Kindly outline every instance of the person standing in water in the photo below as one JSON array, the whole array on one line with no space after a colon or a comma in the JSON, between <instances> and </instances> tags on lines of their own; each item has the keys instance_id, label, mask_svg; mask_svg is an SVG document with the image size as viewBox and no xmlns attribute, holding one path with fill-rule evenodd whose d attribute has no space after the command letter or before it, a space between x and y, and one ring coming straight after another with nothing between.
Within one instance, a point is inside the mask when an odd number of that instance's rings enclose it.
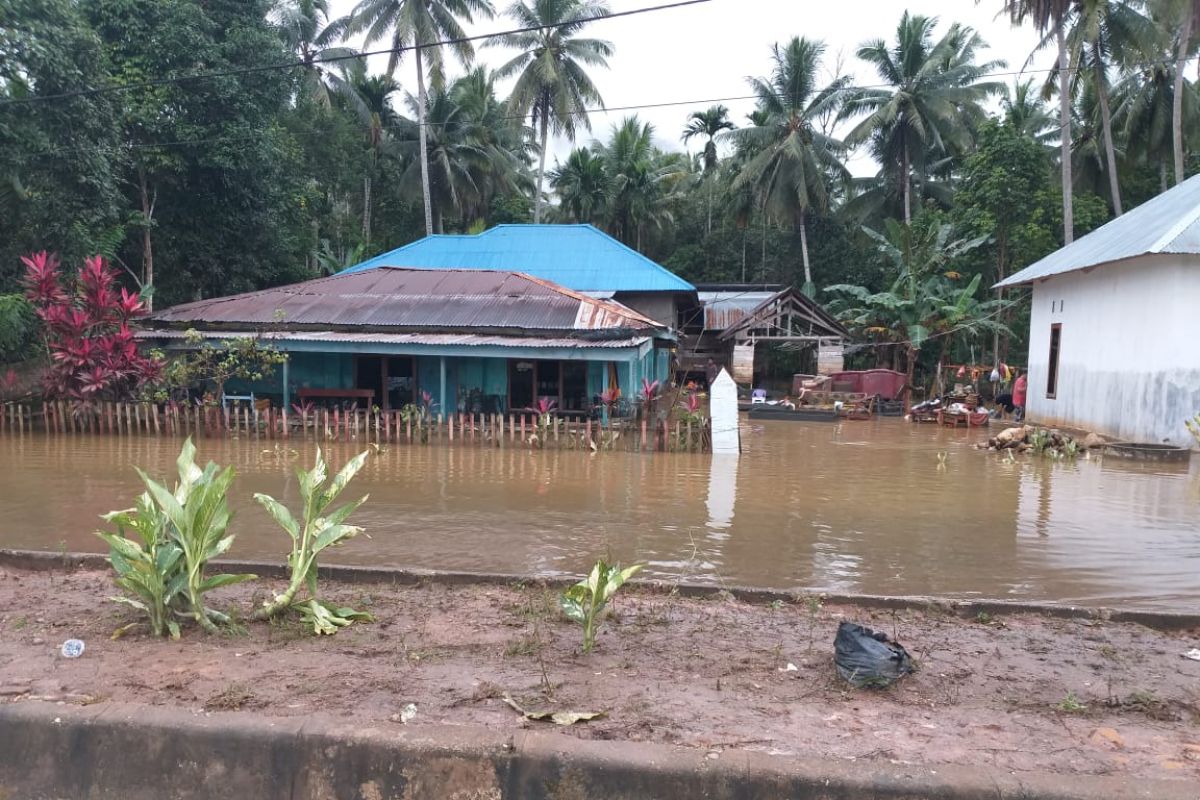
<instances>
[{"instance_id":1,"label":"person standing in water","mask_svg":"<svg viewBox=\"0 0 1200 800\"><path fill-rule=\"evenodd\" d=\"M1025 418L1025 409L1027 397L1027 374L1022 371L1018 376L1013 386L1012 397L1012 403L1015 408L1015 419L1019 422L1023 422Z\"/></svg>"}]
</instances>

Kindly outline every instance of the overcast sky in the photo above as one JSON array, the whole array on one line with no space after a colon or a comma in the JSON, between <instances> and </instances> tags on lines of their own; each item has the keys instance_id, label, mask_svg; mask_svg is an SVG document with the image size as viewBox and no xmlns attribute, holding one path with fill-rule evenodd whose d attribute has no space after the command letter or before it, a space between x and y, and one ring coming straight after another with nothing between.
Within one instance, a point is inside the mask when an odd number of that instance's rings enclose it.
<instances>
[{"instance_id":1,"label":"overcast sky","mask_svg":"<svg viewBox=\"0 0 1200 800\"><path fill-rule=\"evenodd\" d=\"M588 28L588 35L609 40L616 48L608 70L590 70L608 109L678 102L667 107L620 110L591 114L592 133L581 132L580 144L606 135L614 123L631 113L653 124L660 147L684 150L679 138L688 114L719 101L730 108L733 120L742 125L754 102L741 98L748 94L746 76L766 74L769 69L770 44L797 36L822 39L828 46L826 69L833 71L840 57L843 70L861 84L877 83L877 75L853 55L862 42L879 37L891 42L903 10L939 18L938 35L954 20L975 27L990 46L982 58L1006 60L1012 70L1021 70L1038 40L1031 28L1012 28L1006 16L997 17L1001 0L907 0L844 0L830 3L813 0L712 0L703 4L596 22ZM477 59L494 68L511 56L511 50L477 46ZM503 16L469 25L472 34L501 30L513 23ZM612 11L617 12L661 4L664 0L609 0ZM404 90L415 92L415 71L409 59L396 72ZM863 155L850 162L855 174L872 174L876 167ZM566 155L572 145L562 140L554 142L548 162ZM353 9L356 0L332 0L335 16ZM1030 68L1043 68L1053 60L1053 52L1040 52ZM385 69L385 57L376 57L371 63L373 71ZM498 0L497 8L506 8L510 0ZM703 146L692 140L691 150ZM1011 84L1011 76L999 79Z\"/></svg>"}]
</instances>

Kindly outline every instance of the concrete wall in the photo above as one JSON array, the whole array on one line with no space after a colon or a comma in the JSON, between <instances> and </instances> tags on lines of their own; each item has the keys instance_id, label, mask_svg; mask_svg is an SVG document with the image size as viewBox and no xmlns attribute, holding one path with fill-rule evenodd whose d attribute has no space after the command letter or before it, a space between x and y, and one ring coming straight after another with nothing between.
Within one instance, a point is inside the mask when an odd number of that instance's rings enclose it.
<instances>
[{"instance_id":1,"label":"concrete wall","mask_svg":"<svg viewBox=\"0 0 1200 800\"><path fill-rule=\"evenodd\" d=\"M1028 416L1032 421L1087 430L1130 441L1195 445L1183 422L1200 411L1200 263L1196 256L1147 256L1056 277L1033 286L1030 345ZM1056 397L1046 397L1051 325L1062 324Z\"/></svg>"},{"instance_id":2,"label":"concrete wall","mask_svg":"<svg viewBox=\"0 0 1200 800\"><path fill-rule=\"evenodd\" d=\"M666 292L651 292L639 293L621 292L613 296L615 300L643 315L672 329L676 328L678 304L674 293Z\"/></svg>"}]
</instances>

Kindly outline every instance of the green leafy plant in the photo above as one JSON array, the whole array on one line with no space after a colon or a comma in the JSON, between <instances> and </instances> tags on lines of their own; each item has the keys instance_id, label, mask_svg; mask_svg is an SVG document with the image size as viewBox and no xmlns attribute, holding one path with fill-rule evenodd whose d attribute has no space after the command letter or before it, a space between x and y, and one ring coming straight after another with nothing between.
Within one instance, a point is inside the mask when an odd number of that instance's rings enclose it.
<instances>
[{"instance_id":1,"label":"green leafy plant","mask_svg":"<svg viewBox=\"0 0 1200 800\"><path fill-rule=\"evenodd\" d=\"M292 549L288 559L291 574L288 588L253 614L256 619L270 618L290 608L296 609L317 634L332 634L356 620L369 621L373 619L370 614L345 607L336 606L320 599L317 590L317 560L320 553L361 533L363 528L345 524L346 519L366 500L367 496L344 504L331 511L330 507L365 463L370 450L353 457L330 481L325 461L318 447L314 467L308 471L296 469L303 506L303 524L299 523L288 509L269 495L256 493L255 498L292 539ZM307 588L309 598L297 601L297 596L302 586Z\"/></svg>"},{"instance_id":2,"label":"green leafy plant","mask_svg":"<svg viewBox=\"0 0 1200 800\"><path fill-rule=\"evenodd\" d=\"M567 617L582 626L584 631L584 652L588 653L593 649L597 630L610 599L629 578L645 567L640 563L622 570L619 564L611 565L601 560L595 564L587 578L575 584L560 595L560 606Z\"/></svg>"},{"instance_id":3,"label":"green leafy plant","mask_svg":"<svg viewBox=\"0 0 1200 800\"><path fill-rule=\"evenodd\" d=\"M1196 440L1197 444L1200 445L1200 413L1197 413L1193 419L1185 420L1185 425L1189 431Z\"/></svg>"},{"instance_id":4,"label":"green leafy plant","mask_svg":"<svg viewBox=\"0 0 1200 800\"><path fill-rule=\"evenodd\" d=\"M173 492L136 469L146 487L135 508L104 515L106 520L117 525L118 534L98 532L108 544L118 586L136 596L113 599L145 612L153 635L168 633L175 639L181 633L175 617L192 618L207 632L217 632L217 625L230 622L228 616L204 605L204 595L211 590L256 578L250 574L220 574L205 578L206 563L228 551L235 537L225 535L231 517L226 497L235 472L232 468L222 469L211 461L202 469L195 464L195 448L190 438L184 444L176 463L179 479ZM141 542L127 536L126 531L134 530Z\"/></svg>"},{"instance_id":5,"label":"green leafy plant","mask_svg":"<svg viewBox=\"0 0 1200 800\"><path fill-rule=\"evenodd\" d=\"M1056 706L1057 710L1064 713L1077 714L1087 712L1088 706L1080 701L1073 691L1068 691L1062 700Z\"/></svg>"}]
</instances>

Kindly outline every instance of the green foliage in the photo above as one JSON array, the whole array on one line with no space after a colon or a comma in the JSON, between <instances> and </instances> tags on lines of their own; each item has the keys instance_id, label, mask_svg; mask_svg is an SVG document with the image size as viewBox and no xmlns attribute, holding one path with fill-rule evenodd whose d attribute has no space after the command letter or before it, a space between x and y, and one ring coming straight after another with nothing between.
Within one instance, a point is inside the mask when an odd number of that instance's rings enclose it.
<instances>
[{"instance_id":1,"label":"green foliage","mask_svg":"<svg viewBox=\"0 0 1200 800\"><path fill-rule=\"evenodd\" d=\"M293 541L288 560L291 575L287 589L254 613L257 619L270 618L290 608L298 611L306 623L312 626L315 633L330 635L357 620L372 620L368 613L330 604L319 597L317 585L318 556L326 549L338 545L362 532L360 527L345 524L346 519L366 500L367 496L329 510L334 502L366 462L369 450L349 460L332 479L328 479L326 463L318 447L314 467L307 471L297 468L296 472L302 503L302 522L298 522L286 507L268 495L257 493L254 497ZM306 588L309 596L301 601L296 598L302 586Z\"/></svg>"},{"instance_id":2,"label":"green foliage","mask_svg":"<svg viewBox=\"0 0 1200 800\"><path fill-rule=\"evenodd\" d=\"M234 379L260 382L274 374L275 367L287 361L288 355L257 337L242 337L224 340L217 344L202 337L197 331L188 330L185 341L191 349L168 362L160 382L159 394L174 397L185 393L191 387L213 385L215 401L219 403L227 382Z\"/></svg>"},{"instance_id":3,"label":"green foliage","mask_svg":"<svg viewBox=\"0 0 1200 800\"><path fill-rule=\"evenodd\" d=\"M601 560L595 564L587 578L575 584L560 595L560 606L567 617L582 626L584 635L584 652L588 653L593 649L597 631L609 601L627 580L645 567L638 563L623 570L619 564L611 565Z\"/></svg>"},{"instance_id":4,"label":"green foliage","mask_svg":"<svg viewBox=\"0 0 1200 800\"><path fill-rule=\"evenodd\" d=\"M0 295L0 363L10 363L24 361L32 356L39 328L37 319L32 305L20 294Z\"/></svg>"},{"instance_id":5,"label":"green foliage","mask_svg":"<svg viewBox=\"0 0 1200 800\"><path fill-rule=\"evenodd\" d=\"M97 533L109 546L117 585L135 596L114 599L145 612L153 635L179 637L178 617L190 617L209 633L230 619L224 614L206 606L203 596L211 590L256 578L248 574L220 574L205 578L207 562L227 552L235 537L225 535L230 518L226 495L235 473L232 468L221 469L211 461L202 469L195 464L195 447L189 437L177 460L178 481L173 492L136 469L146 488L133 509L106 514L103 519L117 525L118 533ZM129 530L137 533L137 540L126 535Z\"/></svg>"}]
</instances>

